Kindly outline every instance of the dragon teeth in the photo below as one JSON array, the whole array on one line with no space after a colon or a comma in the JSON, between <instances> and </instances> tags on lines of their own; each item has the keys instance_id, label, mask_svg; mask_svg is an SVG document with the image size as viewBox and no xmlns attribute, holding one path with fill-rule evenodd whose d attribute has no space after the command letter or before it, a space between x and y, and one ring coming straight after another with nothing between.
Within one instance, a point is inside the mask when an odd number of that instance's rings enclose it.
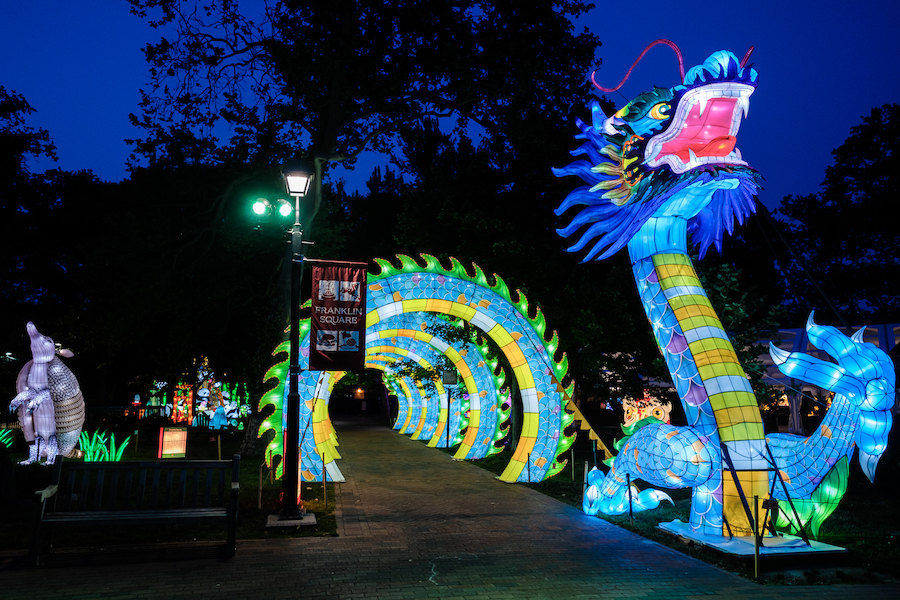
<instances>
[{"instance_id":1,"label":"dragon teeth","mask_svg":"<svg viewBox=\"0 0 900 600\"><path fill-rule=\"evenodd\" d=\"M701 94L699 98L697 103L699 106L699 116L702 116L706 109L709 98L709 95L705 94Z\"/></svg>"},{"instance_id":2,"label":"dragon teeth","mask_svg":"<svg viewBox=\"0 0 900 600\"><path fill-rule=\"evenodd\" d=\"M743 94L737 99L738 105L742 112L743 118L747 118L749 111L749 96Z\"/></svg>"}]
</instances>

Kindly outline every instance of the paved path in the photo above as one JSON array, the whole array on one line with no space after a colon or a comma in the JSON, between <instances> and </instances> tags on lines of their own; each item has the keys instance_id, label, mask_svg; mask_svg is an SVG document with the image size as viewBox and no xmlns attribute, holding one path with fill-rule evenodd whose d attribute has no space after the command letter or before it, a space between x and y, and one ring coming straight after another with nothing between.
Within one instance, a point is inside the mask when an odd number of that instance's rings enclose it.
<instances>
[{"instance_id":1,"label":"paved path","mask_svg":"<svg viewBox=\"0 0 900 600\"><path fill-rule=\"evenodd\" d=\"M657 598L684 600L714 597L718 599L793 599L900 598L900 586L801 586L777 588L760 586L647 540L521 486L502 483L472 464L452 461L449 456L368 421L352 420L335 423L340 435L341 467L348 481L339 486L338 537L238 542L237 556L224 562L211 557L173 560L178 551L166 550L167 560L127 565L96 564L0 570L0 598L35 600L42 598L90 599L123 598L157 599L192 598L269 599L273 598L408 599L456 598L488 600L584 598L621 599Z\"/></svg>"}]
</instances>

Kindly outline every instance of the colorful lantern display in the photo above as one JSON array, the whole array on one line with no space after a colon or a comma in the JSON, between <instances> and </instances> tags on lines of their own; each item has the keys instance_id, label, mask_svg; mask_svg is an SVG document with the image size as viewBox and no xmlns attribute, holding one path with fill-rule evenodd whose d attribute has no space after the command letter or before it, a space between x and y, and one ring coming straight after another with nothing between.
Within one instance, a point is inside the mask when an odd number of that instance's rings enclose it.
<instances>
[{"instance_id":1,"label":"colorful lantern display","mask_svg":"<svg viewBox=\"0 0 900 600\"><path fill-rule=\"evenodd\" d=\"M557 210L558 216L578 207L561 236L580 236L570 251L586 251L585 260L604 259L627 247L640 297L686 414L689 426L677 427L651 419L639 422L604 476L599 470L591 472L583 506L587 514L624 512L630 499L634 511L654 508L669 496L657 490L638 491L627 487L628 476L665 488L693 488L689 531L712 536L754 534L753 498L792 499L806 505L795 527L836 503L846 483L846 462L857 443L861 465L871 479L885 446L895 383L892 363L885 353L858 337L848 338L835 329L808 323L811 342L830 353L837 365L797 353L771 352L784 372L838 393L827 417L817 432L808 438L778 434L765 436L757 402L732 346L695 273L686 247L689 234L703 256L711 245L720 250L724 234L753 212L760 178L736 149L736 137L758 79L756 71L731 53L721 50L684 74L680 85L643 93L608 118L594 101L590 125L578 120L580 147L572 154L581 158L554 173L559 176L577 175L588 184L571 192Z\"/></svg>"},{"instance_id":2,"label":"colorful lantern display","mask_svg":"<svg viewBox=\"0 0 900 600\"><path fill-rule=\"evenodd\" d=\"M508 401L506 394L500 392L505 379L503 374L494 374L495 365L491 365L486 358L486 348L477 345L474 341L469 343L467 349L458 349L435 334L427 332L429 322L418 313L408 313L391 317L369 328L367 335L367 343L386 338L407 337L425 342L444 354L454 365L461 377L469 402L466 434L454 458L459 459L479 459L500 451L493 443L502 436L501 427L508 418L510 409L504 407ZM403 418L407 413L406 403L402 403ZM399 416L395 428L400 428L402 420ZM450 431L460 431L452 426Z\"/></svg>"},{"instance_id":3,"label":"colorful lantern display","mask_svg":"<svg viewBox=\"0 0 900 600\"><path fill-rule=\"evenodd\" d=\"M652 417L664 423L670 423L669 415L672 408L671 402L655 398L646 391L641 399L626 397L622 399L622 403L624 411L624 420L623 427L629 427L645 418Z\"/></svg>"},{"instance_id":4,"label":"colorful lantern display","mask_svg":"<svg viewBox=\"0 0 900 600\"><path fill-rule=\"evenodd\" d=\"M75 448L79 439L85 416L84 399L77 379L60 358L74 356L70 350L57 350L53 340L41 334L31 321L25 326L29 335L33 359L25 364L18 375L16 385L17 394L10 404L10 411L17 412L22 431L29 446L29 457L20 464L29 464L44 460L42 464L53 465L57 456L80 457L84 454Z\"/></svg>"},{"instance_id":5,"label":"colorful lantern display","mask_svg":"<svg viewBox=\"0 0 900 600\"><path fill-rule=\"evenodd\" d=\"M406 256L400 256L400 268L376 258L382 273L369 275L367 294L367 334L379 325L399 315L428 312L448 315L468 322L493 340L505 355L512 368L522 396L524 417L517 450L500 479L509 482L542 480L560 471L566 464L555 459L574 442L574 436L564 436L564 430L573 420L573 415L564 409L570 404L570 394L561 384L567 369L565 356L556 361L557 337L545 338L546 324L540 310L531 318L527 300L520 293L517 301L513 301L504 282L496 275L494 284L490 285L484 273L476 265L474 277L458 262L453 259L451 269L444 269L436 258L424 254L425 266ZM278 377L280 384L261 399L260 408L272 403L276 411L262 423L260 431L283 428L282 411L286 368L284 363L271 368L266 377ZM300 376L299 386L301 397L300 432L304 431L314 409L320 372L304 370ZM307 437L301 443L302 472L314 479L321 471L321 460L313 442L313 436L308 436L310 449L305 448ZM474 440L467 441L471 432L481 440L493 441L494 431L482 431L480 422L485 410L479 405L479 414L471 410L467 436L460 446L475 447ZM301 326L301 367L309 353L308 323ZM369 356L366 367L390 365L391 359ZM420 415L408 414L408 423L419 423L431 413L426 405ZM270 457L281 453L281 435L276 435L270 447ZM286 345L281 345L275 352L286 351ZM414 384L406 387L415 396ZM439 415L439 405L433 408ZM306 460L319 461L311 465Z\"/></svg>"}]
</instances>

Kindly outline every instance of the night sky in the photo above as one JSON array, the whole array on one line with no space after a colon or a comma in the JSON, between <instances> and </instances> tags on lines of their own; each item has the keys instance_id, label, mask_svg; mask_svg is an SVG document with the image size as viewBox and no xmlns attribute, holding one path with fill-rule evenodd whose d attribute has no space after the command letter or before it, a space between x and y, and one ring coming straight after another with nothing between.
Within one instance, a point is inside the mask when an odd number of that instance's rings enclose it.
<instances>
[{"instance_id":1,"label":"night sky","mask_svg":"<svg viewBox=\"0 0 900 600\"><path fill-rule=\"evenodd\" d=\"M647 44L658 38L669 38L681 47L687 69L701 62L714 50L730 50L740 58L752 44L756 48L750 61L760 73L760 83L737 141L744 158L767 179L760 199L770 207L776 206L784 195L816 193L832 158L830 154L873 107L900 102L900 73L897 44L900 3L895 0L715 2L602 2L577 24L591 29L603 41L599 53L603 63L597 77L602 86L614 87ZM129 11L124 0L8 0L0 4L0 84L23 95L36 110L26 124L47 129L58 149L60 169L91 169L103 180L118 181L126 177L125 162L130 150L123 140L140 134L128 124L128 114L138 110L139 88L149 88L141 47L160 35ZM670 87L678 82L677 59L667 47L659 46L651 50L619 93L610 95L619 105L652 86ZM350 189L361 188L377 158L344 175ZM37 172L53 165L46 162L31 166ZM570 157L561 156L559 164L554 166L566 164Z\"/></svg>"}]
</instances>

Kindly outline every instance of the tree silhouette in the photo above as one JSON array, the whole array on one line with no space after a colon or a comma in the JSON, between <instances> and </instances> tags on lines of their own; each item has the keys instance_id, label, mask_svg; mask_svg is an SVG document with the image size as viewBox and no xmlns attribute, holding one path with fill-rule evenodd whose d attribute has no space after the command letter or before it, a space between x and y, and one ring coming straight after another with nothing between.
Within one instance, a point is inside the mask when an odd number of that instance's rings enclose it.
<instances>
[{"instance_id":1,"label":"tree silhouette","mask_svg":"<svg viewBox=\"0 0 900 600\"><path fill-rule=\"evenodd\" d=\"M17 353L27 352L28 346L24 325L32 319L46 335L57 337L66 330L62 314L67 306L78 302L79 293L72 282L72 274L84 265L77 251L79 235L78 228L84 208L92 198L103 193L101 184L88 172L71 173L53 169L40 173L32 173L32 165L39 159L56 161L55 149L48 131L27 126L27 119L35 111L23 96L0 86L0 311L3 315L0 338L3 342L0 355L18 348Z\"/></svg>"},{"instance_id":2,"label":"tree silhouette","mask_svg":"<svg viewBox=\"0 0 900 600\"><path fill-rule=\"evenodd\" d=\"M840 314L853 325L868 322L892 322L900 318L900 298L895 287L900 275L897 253L900 237L892 217L900 190L898 179L900 166L900 104L890 104L872 110L851 132L845 142L832 152L835 163L827 168L821 193L804 196L787 196L778 212L782 224L799 256L826 295L833 300ZM820 308L826 314L826 303L807 278L793 303L802 319L811 309ZM800 266L795 259L793 267L798 272Z\"/></svg>"},{"instance_id":3,"label":"tree silhouette","mask_svg":"<svg viewBox=\"0 0 900 600\"><path fill-rule=\"evenodd\" d=\"M250 14L229 1L130 0L133 12L148 18L153 26L175 29L173 35L145 48L154 87L143 95L143 114L133 119L148 135L136 144L136 154L154 162L190 162L246 164L278 164L288 157L305 155L314 160L319 187L327 164L342 162L352 164L363 150L390 151L396 135L408 132L424 117L457 115L481 125L489 136L505 136L502 115L524 98L534 105L552 106L578 86L586 91L584 75L599 41L586 31L575 35L571 20L589 8L578 0L525 3L512 0L443 2L419 0L336 0L322 4L282 0L265 4L261 14ZM307 226L318 211L318 203L309 210ZM320 187L312 197L321 202Z\"/></svg>"}]
</instances>

